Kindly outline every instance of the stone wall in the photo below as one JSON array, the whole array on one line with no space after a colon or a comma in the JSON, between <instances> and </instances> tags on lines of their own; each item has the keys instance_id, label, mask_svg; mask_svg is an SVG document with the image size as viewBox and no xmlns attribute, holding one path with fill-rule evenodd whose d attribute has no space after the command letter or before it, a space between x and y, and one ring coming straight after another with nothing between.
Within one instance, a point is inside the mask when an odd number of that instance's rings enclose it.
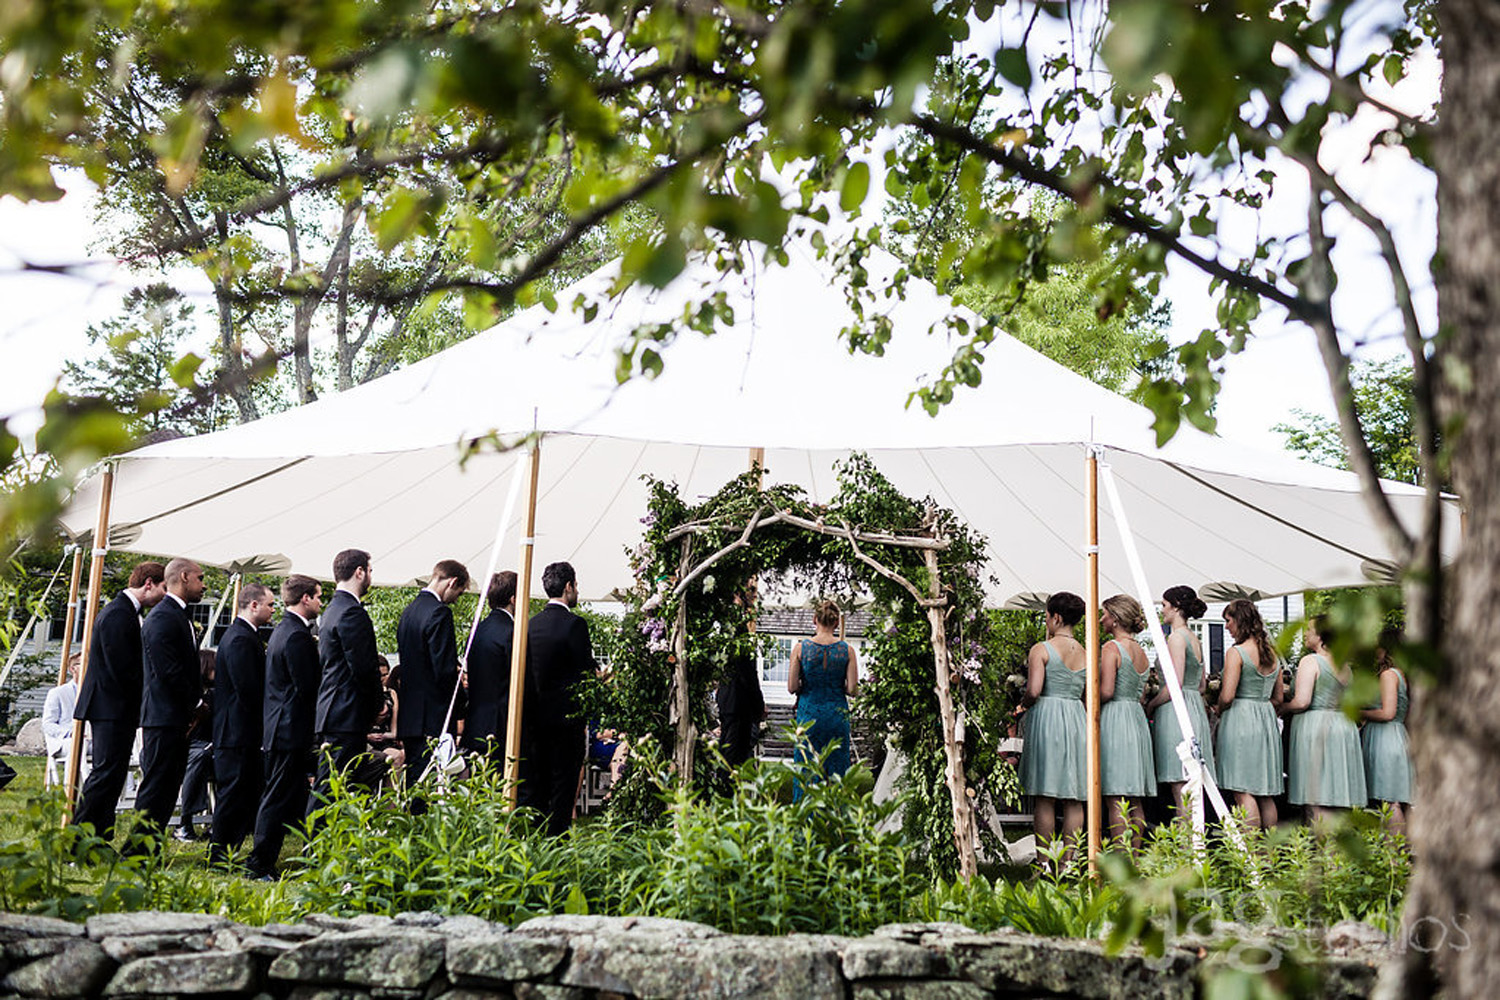
<instances>
[{"instance_id":1,"label":"stone wall","mask_svg":"<svg viewBox=\"0 0 1500 1000\"><path fill-rule=\"evenodd\" d=\"M864 938L800 935L772 938L729 935L703 925L652 918L561 916L539 918L510 929L471 917L425 914L347 919L311 915L304 923L252 927L204 914L136 913L95 916L82 925L44 917L0 913L0 993L29 997L204 997L306 1000L590 1000L594 998L845 998L849 1000L979 1000L986 997L1191 998L1199 995L1199 949L1176 948L1155 961L1136 953L1107 958L1098 943L1040 938L1009 932L978 934L954 924L892 925ZM1330 997L1367 996L1375 975L1368 957L1329 959L1324 994Z\"/></svg>"}]
</instances>

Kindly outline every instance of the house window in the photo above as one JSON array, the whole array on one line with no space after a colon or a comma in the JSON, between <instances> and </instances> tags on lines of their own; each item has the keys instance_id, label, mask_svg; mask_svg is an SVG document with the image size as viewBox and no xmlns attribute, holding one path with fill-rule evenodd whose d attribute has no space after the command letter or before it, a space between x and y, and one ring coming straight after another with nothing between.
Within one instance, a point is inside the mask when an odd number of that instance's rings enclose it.
<instances>
[{"instance_id":1,"label":"house window","mask_svg":"<svg viewBox=\"0 0 1500 1000\"><path fill-rule=\"evenodd\" d=\"M788 679L791 653L793 642L792 638L776 638L769 649L763 648L759 655L757 663L763 683L779 683L784 685Z\"/></svg>"}]
</instances>

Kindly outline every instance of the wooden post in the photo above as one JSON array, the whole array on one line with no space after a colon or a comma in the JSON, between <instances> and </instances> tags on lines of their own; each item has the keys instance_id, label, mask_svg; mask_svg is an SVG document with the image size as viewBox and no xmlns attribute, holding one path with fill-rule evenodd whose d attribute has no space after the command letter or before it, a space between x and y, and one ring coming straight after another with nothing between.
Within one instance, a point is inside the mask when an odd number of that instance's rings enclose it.
<instances>
[{"instance_id":1,"label":"wooden post","mask_svg":"<svg viewBox=\"0 0 1500 1000\"><path fill-rule=\"evenodd\" d=\"M1087 853L1090 872L1097 873L1096 859L1101 842L1102 797L1100 759L1100 670L1098 637L1100 621L1099 609L1100 605L1098 563L1098 477L1097 456L1091 445L1086 458L1087 486L1086 598L1086 634L1084 643L1086 652L1086 728L1085 737L1087 798L1086 809Z\"/></svg>"},{"instance_id":2,"label":"wooden post","mask_svg":"<svg viewBox=\"0 0 1500 1000\"><path fill-rule=\"evenodd\" d=\"M57 683L58 687L67 682L67 666L71 653L76 623L78 598L81 580L83 546L79 543L74 550L67 611L65 615L65 625Z\"/></svg>"},{"instance_id":3,"label":"wooden post","mask_svg":"<svg viewBox=\"0 0 1500 1000\"><path fill-rule=\"evenodd\" d=\"M923 551L928 579L930 601L926 609L935 661L936 692L939 705L946 759L946 781L950 795L954 826L954 837L960 865L960 877L967 883L977 872L973 810L965 775L962 746L958 743L957 718L951 692L951 653L946 639L945 608L939 601L942 595L937 552L930 548Z\"/></svg>"},{"instance_id":4,"label":"wooden post","mask_svg":"<svg viewBox=\"0 0 1500 1000\"><path fill-rule=\"evenodd\" d=\"M519 777L522 716L525 686L529 612L539 472L540 438L534 440L529 453L529 483L524 530L521 540L516 611L512 655L510 693L507 716L505 767L506 794L511 808L516 806Z\"/></svg>"},{"instance_id":5,"label":"wooden post","mask_svg":"<svg viewBox=\"0 0 1500 1000\"><path fill-rule=\"evenodd\" d=\"M86 677L89 665L93 632L103 583L103 572L109 532L110 507L112 499L114 472L113 465L106 465L103 474L96 527L93 537L89 581L81 640L82 658L79 675L80 691ZM84 739L84 720L75 719L73 723L72 743L65 773L65 802L64 823L69 821L76 798L78 776Z\"/></svg>"}]
</instances>

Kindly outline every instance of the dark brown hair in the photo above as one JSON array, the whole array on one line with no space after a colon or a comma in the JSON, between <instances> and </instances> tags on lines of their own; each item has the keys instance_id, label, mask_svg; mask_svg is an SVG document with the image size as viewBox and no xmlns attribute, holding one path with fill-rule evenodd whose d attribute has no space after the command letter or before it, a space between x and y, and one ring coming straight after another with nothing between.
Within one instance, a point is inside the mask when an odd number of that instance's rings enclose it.
<instances>
[{"instance_id":1,"label":"dark brown hair","mask_svg":"<svg viewBox=\"0 0 1500 1000\"><path fill-rule=\"evenodd\" d=\"M165 568L162 563L154 561L143 561L134 567L129 578L128 585L129 589L138 589L150 584L161 584L165 579Z\"/></svg>"},{"instance_id":2,"label":"dark brown hair","mask_svg":"<svg viewBox=\"0 0 1500 1000\"><path fill-rule=\"evenodd\" d=\"M435 564L432 574L432 579L452 579L457 581L461 590L466 590L470 581L469 573L465 565L456 560L444 559Z\"/></svg>"},{"instance_id":3,"label":"dark brown hair","mask_svg":"<svg viewBox=\"0 0 1500 1000\"><path fill-rule=\"evenodd\" d=\"M1226 621L1232 620L1236 624L1240 643L1253 638L1257 642L1259 653L1259 665L1262 670L1270 670L1276 666L1277 659L1268 636L1263 620L1255 604L1249 600L1241 598L1229 602L1224 611Z\"/></svg>"},{"instance_id":4,"label":"dark brown hair","mask_svg":"<svg viewBox=\"0 0 1500 1000\"><path fill-rule=\"evenodd\" d=\"M487 600L489 607L493 610L499 610L505 608L515 596L518 584L518 575L513 571L508 570L495 573L491 578L487 590Z\"/></svg>"},{"instance_id":5,"label":"dark brown hair","mask_svg":"<svg viewBox=\"0 0 1500 1000\"><path fill-rule=\"evenodd\" d=\"M1207 605L1197 594L1193 588L1185 585L1178 585L1170 588L1163 593L1162 599L1183 613L1184 618L1190 620L1200 618L1206 613Z\"/></svg>"},{"instance_id":6,"label":"dark brown hair","mask_svg":"<svg viewBox=\"0 0 1500 1000\"><path fill-rule=\"evenodd\" d=\"M344 582L352 579L356 571L363 568L368 571L370 563L370 554L363 550L350 548L339 552L334 558L332 566L335 582Z\"/></svg>"},{"instance_id":7,"label":"dark brown hair","mask_svg":"<svg viewBox=\"0 0 1500 1000\"><path fill-rule=\"evenodd\" d=\"M293 574L284 581L281 590L283 602L289 608L302 602L304 598L317 592L320 587L320 582L309 576L298 574Z\"/></svg>"},{"instance_id":8,"label":"dark brown hair","mask_svg":"<svg viewBox=\"0 0 1500 1000\"><path fill-rule=\"evenodd\" d=\"M1064 624L1070 627L1076 625L1085 615L1086 607L1082 598L1073 593L1064 591L1052 594L1048 599L1046 605L1046 614L1051 615L1055 614L1060 616Z\"/></svg>"}]
</instances>

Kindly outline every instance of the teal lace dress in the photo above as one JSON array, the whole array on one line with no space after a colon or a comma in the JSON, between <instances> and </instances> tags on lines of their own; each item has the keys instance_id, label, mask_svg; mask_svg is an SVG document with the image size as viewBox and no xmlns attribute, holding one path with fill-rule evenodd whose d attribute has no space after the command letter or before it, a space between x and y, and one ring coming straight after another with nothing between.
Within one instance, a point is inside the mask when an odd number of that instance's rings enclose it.
<instances>
[{"instance_id":1,"label":"teal lace dress","mask_svg":"<svg viewBox=\"0 0 1500 1000\"><path fill-rule=\"evenodd\" d=\"M843 640L824 645L803 639L800 654L801 686L797 696L796 721L799 726L811 724L809 736L813 751L820 753L832 742L839 742L825 764L825 773L841 776L847 772L850 761L850 732L849 713L845 687L850 656L849 646ZM806 750L799 745L795 756L798 761L807 759Z\"/></svg>"},{"instance_id":2,"label":"teal lace dress","mask_svg":"<svg viewBox=\"0 0 1500 1000\"><path fill-rule=\"evenodd\" d=\"M1081 699L1084 688L1084 670L1070 671L1051 643L1044 644L1048 653L1043 692L1023 717L1023 744L1019 772L1021 784L1029 795L1081 801L1085 800L1085 711Z\"/></svg>"},{"instance_id":3,"label":"teal lace dress","mask_svg":"<svg viewBox=\"0 0 1500 1000\"><path fill-rule=\"evenodd\" d=\"M1248 646L1240 646L1241 670L1234 700L1224 712L1219 725L1215 752L1218 780L1221 789L1248 793L1258 796L1280 795L1284 788L1282 745L1275 712L1270 702L1280 670L1279 666L1268 675L1261 674Z\"/></svg>"},{"instance_id":4,"label":"teal lace dress","mask_svg":"<svg viewBox=\"0 0 1500 1000\"><path fill-rule=\"evenodd\" d=\"M1405 677L1397 672L1398 686L1396 714L1392 720L1382 722L1370 721L1365 723L1361 738L1369 798L1381 802L1411 803L1414 782L1413 767L1410 754L1408 735L1404 722L1409 708L1409 693Z\"/></svg>"},{"instance_id":5,"label":"teal lace dress","mask_svg":"<svg viewBox=\"0 0 1500 1000\"><path fill-rule=\"evenodd\" d=\"M1199 687L1203 672L1203 665L1189 642L1186 647L1184 674L1182 681L1184 702L1206 765L1210 774L1216 773L1214 753L1207 712ZM1153 713L1156 778L1161 784L1185 781L1182 764L1175 749L1182 739L1182 734L1173 705L1170 701L1157 707Z\"/></svg>"},{"instance_id":6,"label":"teal lace dress","mask_svg":"<svg viewBox=\"0 0 1500 1000\"><path fill-rule=\"evenodd\" d=\"M1157 783L1150 731L1141 701L1145 679L1135 668L1125 646L1117 640L1112 640L1121 655L1113 695L1101 708L1100 725L1101 784L1103 796L1125 796L1137 802L1155 795Z\"/></svg>"},{"instance_id":7,"label":"teal lace dress","mask_svg":"<svg viewBox=\"0 0 1500 1000\"><path fill-rule=\"evenodd\" d=\"M1367 804L1366 781L1358 731L1354 724L1341 710L1341 701L1347 685L1337 678L1327 658L1317 655L1318 671L1310 707L1291 718L1288 766L1288 801L1294 804L1344 808L1363 807Z\"/></svg>"}]
</instances>

